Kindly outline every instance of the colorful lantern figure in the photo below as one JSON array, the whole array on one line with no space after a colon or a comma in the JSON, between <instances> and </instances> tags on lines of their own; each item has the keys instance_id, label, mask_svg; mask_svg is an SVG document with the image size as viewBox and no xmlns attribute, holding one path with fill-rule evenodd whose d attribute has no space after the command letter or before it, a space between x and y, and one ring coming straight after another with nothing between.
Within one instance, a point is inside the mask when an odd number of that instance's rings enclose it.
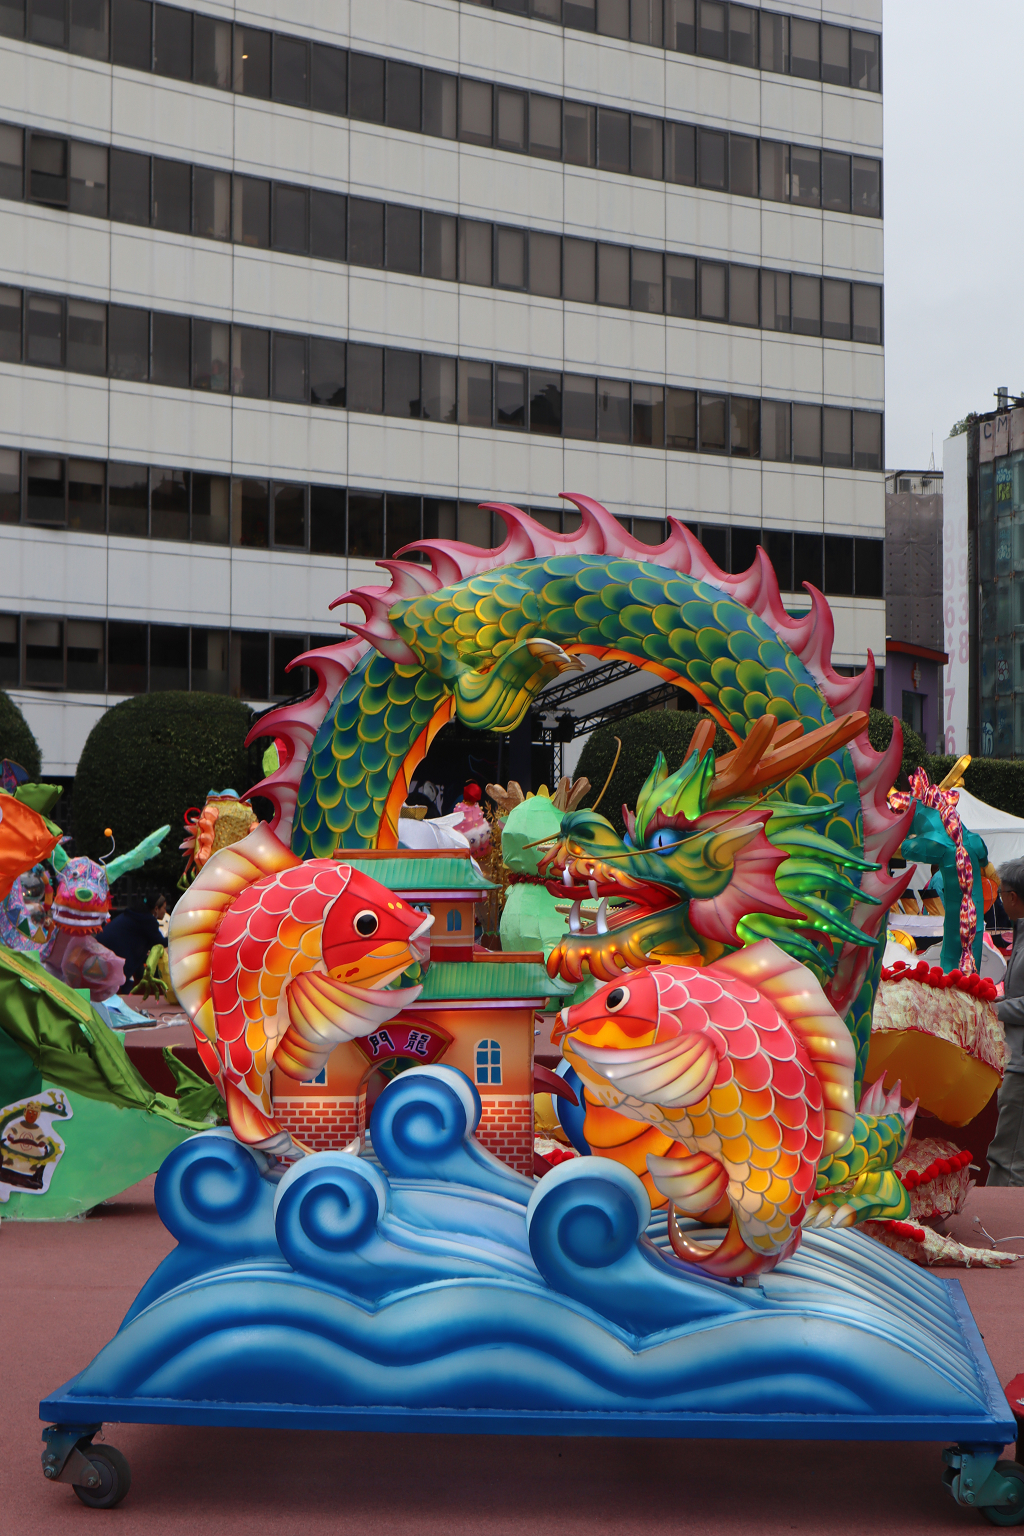
<instances>
[{"instance_id":1,"label":"colorful lantern figure","mask_svg":"<svg viewBox=\"0 0 1024 1536\"><path fill-rule=\"evenodd\" d=\"M455 829L465 837L473 855L477 860L485 858L490 851L492 836L491 827L481 808L482 792L478 784L470 783L464 787L463 798L455 805L453 815L461 818L452 822Z\"/></svg>"},{"instance_id":2,"label":"colorful lantern figure","mask_svg":"<svg viewBox=\"0 0 1024 1536\"><path fill-rule=\"evenodd\" d=\"M53 882L46 864L37 864L16 878L9 894L0 904L0 944L12 950L38 953L50 939L52 930L50 915L54 891Z\"/></svg>"},{"instance_id":3,"label":"colorful lantern figure","mask_svg":"<svg viewBox=\"0 0 1024 1536\"><path fill-rule=\"evenodd\" d=\"M98 863L84 856L68 859L61 872L51 911L55 931L42 957L47 970L74 988L88 988L92 1002L103 1002L115 994L125 981L123 960L98 942L96 937L107 921L111 907L109 887L120 875L139 868L160 851L160 846L170 827L165 825L145 838L134 850Z\"/></svg>"},{"instance_id":4,"label":"colorful lantern figure","mask_svg":"<svg viewBox=\"0 0 1024 1536\"><path fill-rule=\"evenodd\" d=\"M385 990L409 965L429 958L427 935L434 918L424 916L363 873L332 859L300 861L261 823L246 838L211 857L175 907L169 929L170 971L175 993L191 1019L201 1059L226 1100L231 1127L238 1140L277 1157L306 1152L273 1117L270 1073L274 1067L298 1081L309 1081L321 1071L335 1045L370 1034L419 997L421 987Z\"/></svg>"},{"instance_id":5,"label":"colorful lantern figure","mask_svg":"<svg viewBox=\"0 0 1024 1536\"><path fill-rule=\"evenodd\" d=\"M251 807L231 788L220 791L210 791L202 808L192 807L185 814L185 837L180 850L188 856L179 884L179 888L184 890L213 853L242 839L251 831L257 819Z\"/></svg>"}]
</instances>

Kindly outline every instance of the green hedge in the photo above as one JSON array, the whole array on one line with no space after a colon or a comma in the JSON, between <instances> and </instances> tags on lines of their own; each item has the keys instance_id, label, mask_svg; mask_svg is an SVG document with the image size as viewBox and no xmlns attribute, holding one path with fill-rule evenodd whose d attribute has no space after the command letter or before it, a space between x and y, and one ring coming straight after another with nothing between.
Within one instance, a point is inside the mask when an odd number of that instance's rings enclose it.
<instances>
[{"instance_id":1,"label":"green hedge","mask_svg":"<svg viewBox=\"0 0 1024 1536\"><path fill-rule=\"evenodd\" d=\"M24 768L30 781L39 781L42 772L40 747L29 725L17 704L4 691L0 690L0 759L5 758L17 763Z\"/></svg>"},{"instance_id":2,"label":"green hedge","mask_svg":"<svg viewBox=\"0 0 1024 1536\"><path fill-rule=\"evenodd\" d=\"M236 699L195 692L172 691L136 696L108 709L91 730L79 762L74 785L75 853L98 857L110 848L103 828L112 827L119 852L126 852L162 823L171 824L160 856L146 864L135 876L172 891L182 871L183 818L187 808L203 804L208 791L232 788L241 794L263 777L261 762L266 740L245 749L244 742L253 719L252 710Z\"/></svg>"},{"instance_id":3,"label":"green hedge","mask_svg":"<svg viewBox=\"0 0 1024 1536\"><path fill-rule=\"evenodd\" d=\"M964 788L977 798L998 809L1024 818L1024 759L974 758L964 777ZM954 756L930 755L925 764L932 782L941 782L957 760Z\"/></svg>"},{"instance_id":4,"label":"green hedge","mask_svg":"<svg viewBox=\"0 0 1024 1536\"><path fill-rule=\"evenodd\" d=\"M576 777L588 777L593 788L582 804L591 805L600 792L615 759L617 736L622 740L622 750L616 770L599 808L621 835L625 829L622 817L623 804L634 810L638 795L655 762L659 750L663 753L672 772L680 766L700 716L694 711L647 710L596 730L585 743L576 771ZM734 750L735 744L722 728L718 726L714 746L716 754L721 755Z\"/></svg>"},{"instance_id":5,"label":"green hedge","mask_svg":"<svg viewBox=\"0 0 1024 1536\"><path fill-rule=\"evenodd\" d=\"M895 786L906 790L909 786L909 775L922 766L927 766L928 756L923 738L905 722L901 722L903 731L903 754L900 771ZM872 708L869 712L868 734L870 745L877 751L885 751L891 743L893 728L893 717L880 710Z\"/></svg>"}]
</instances>

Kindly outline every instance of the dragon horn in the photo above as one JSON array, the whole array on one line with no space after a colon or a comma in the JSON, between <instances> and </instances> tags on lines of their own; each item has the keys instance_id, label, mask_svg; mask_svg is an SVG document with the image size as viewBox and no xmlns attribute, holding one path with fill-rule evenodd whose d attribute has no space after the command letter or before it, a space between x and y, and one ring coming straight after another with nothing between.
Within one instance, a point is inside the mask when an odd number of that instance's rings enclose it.
<instances>
[{"instance_id":1,"label":"dragon horn","mask_svg":"<svg viewBox=\"0 0 1024 1536\"><path fill-rule=\"evenodd\" d=\"M774 717L765 716L756 722L745 742L734 752L719 760L709 799L710 804L747 792L766 788L787 778L845 746L865 729L868 717L863 711L855 711L806 734L795 735L783 745L769 749L776 730L763 724ZM764 729L758 736L758 726Z\"/></svg>"}]
</instances>

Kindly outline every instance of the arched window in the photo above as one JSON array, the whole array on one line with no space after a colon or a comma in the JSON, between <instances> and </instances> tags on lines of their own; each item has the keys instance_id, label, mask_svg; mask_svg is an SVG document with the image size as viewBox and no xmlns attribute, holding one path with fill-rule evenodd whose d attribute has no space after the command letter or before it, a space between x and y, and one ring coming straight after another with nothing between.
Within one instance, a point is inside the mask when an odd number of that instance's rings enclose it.
<instances>
[{"instance_id":1,"label":"arched window","mask_svg":"<svg viewBox=\"0 0 1024 1536\"><path fill-rule=\"evenodd\" d=\"M501 1085L501 1050L499 1042L492 1039L479 1041L476 1048L476 1085Z\"/></svg>"},{"instance_id":2,"label":"arched window","mask_svg":"<svg viewBox=\"0 0 1024 1536\"><path fill-rule=\"evenodd\" d=\"M453 907L448 909L447 918L447 932L461 932L462 928L462 916L460 911Z\"/></svg>"}]
</instances>

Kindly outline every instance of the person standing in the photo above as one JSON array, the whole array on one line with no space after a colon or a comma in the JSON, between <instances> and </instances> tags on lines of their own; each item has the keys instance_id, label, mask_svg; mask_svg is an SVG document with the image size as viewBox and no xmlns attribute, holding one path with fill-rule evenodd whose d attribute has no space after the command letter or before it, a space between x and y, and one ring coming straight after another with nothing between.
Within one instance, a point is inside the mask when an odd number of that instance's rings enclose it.
<instances>
[{"instance_id":1,"label":"person standing","mask_svg":"<svg viewBox=\"0 0 1024 1536\"><path fill-rule=\"evenodd\" d=\"M140 978L150 951L154 945L167 945L167 939L159 924L167 913L166 897L161 893L150 902L147 911L128 909L111 919L99 935L100 942L123 960L126 980L120 991L129 992Z\"/></svg>"},{"instance_id":2,"label":"person standing","mask_svg":"<svg viewBox=\"0 0 1024 1536\"><path fill-rule=\"evenodd\" d=\"M999 895L1008 919L1014 924L1014 939L1004 979L1004 996L992 1004L1004 1027L1008 1053L1003 1081L998 1094L998 1119L996 1131L987 1153L989 1168L987 1186L1024 1186L1024 858L1003 864L999 871Z\"/></svg>"}]
</instances>

